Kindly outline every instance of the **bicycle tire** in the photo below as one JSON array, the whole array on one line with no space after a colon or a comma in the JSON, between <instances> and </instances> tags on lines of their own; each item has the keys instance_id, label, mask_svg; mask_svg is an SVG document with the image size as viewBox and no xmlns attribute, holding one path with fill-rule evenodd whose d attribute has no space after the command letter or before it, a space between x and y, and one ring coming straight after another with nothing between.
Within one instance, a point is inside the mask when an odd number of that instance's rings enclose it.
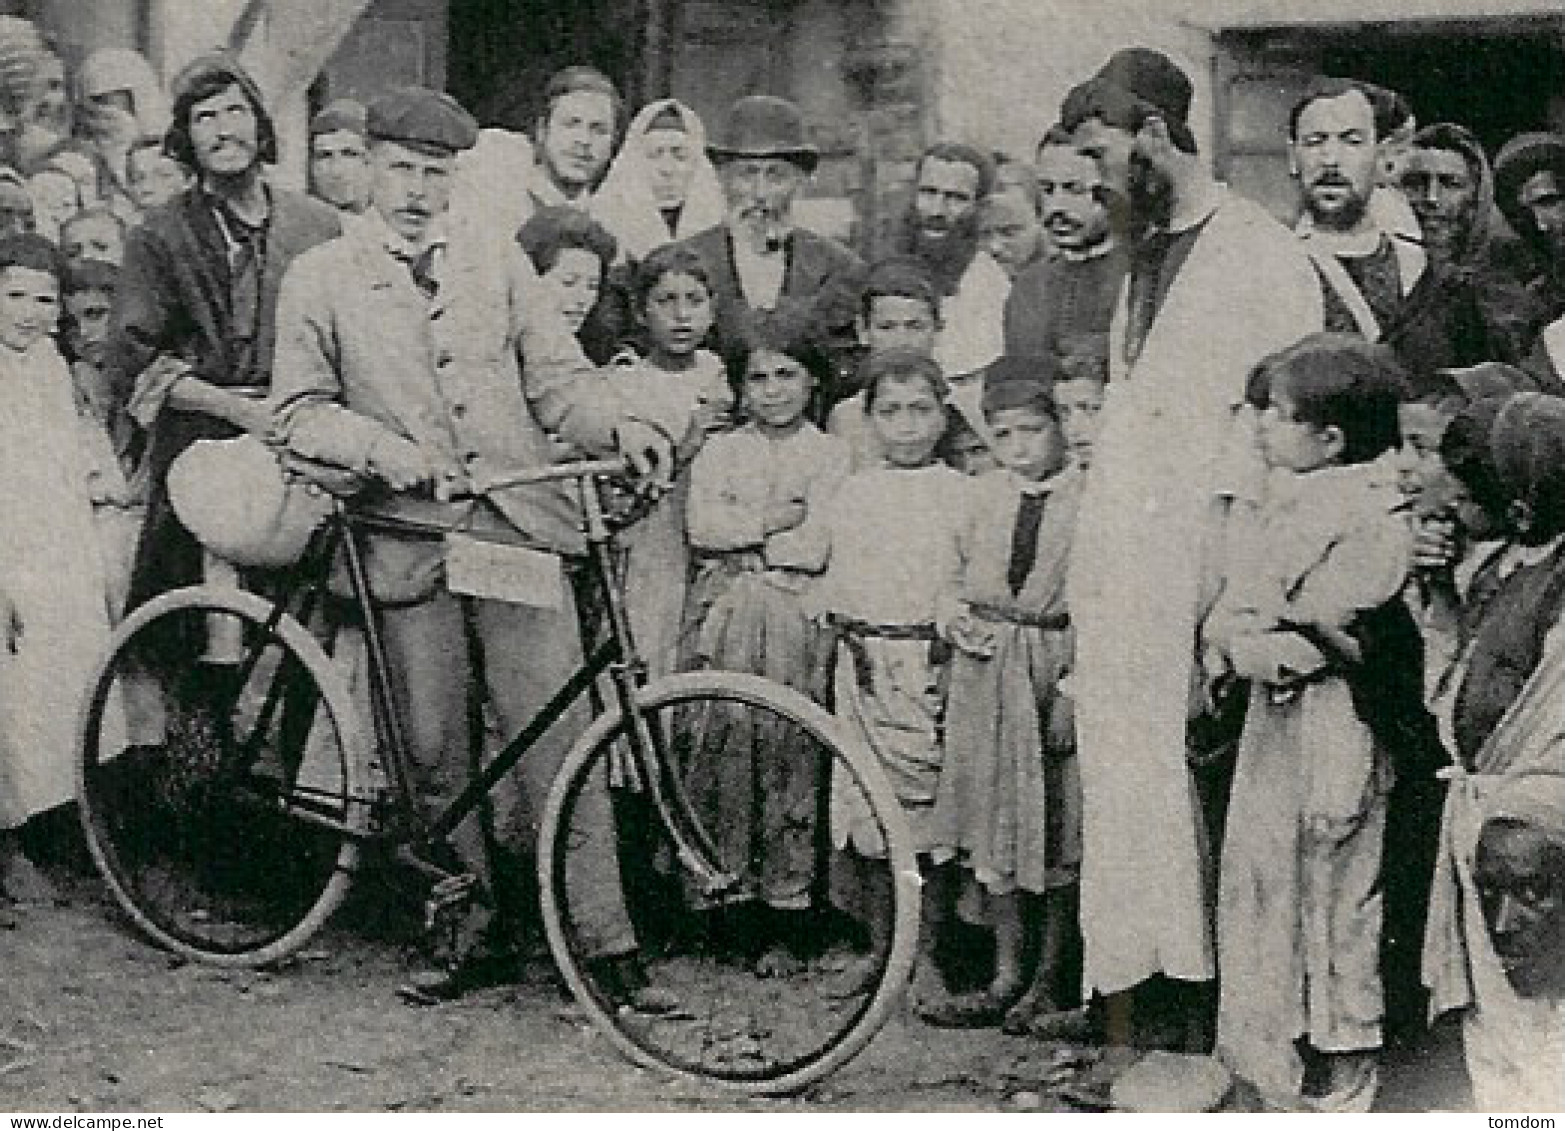
<instances>
[{"instance_id":1,"label":"bicycle tire","mask_svg":"<svg viewBox=\"0 0 1565 1131\"><path fill-rule=\"evenodd\" d=\"M884 834L885 870L892 900L890 941L868 959L872 974L839 1009L810 965L786 976L769 976L719 953L709 989L714 1001L704 1015L686 1000L674 1015L660 1017L625 1008L596 970L595 956L573 921L568 846L581 835L573 820L578 797L604 779L612 752L626 742L626 725L617 709L600 716L576 743L553 782L539 832L538 863L543 918L550 950L568 986L597 1028L625 1055L638 1064L736 1093L768 1095L794 1093L825 1077L860 1052L884 1024L911 977L918 930L920 880L909 833L895 797L868 749L851 741L836 719L799 693L770 680L738 673L701 671L660 678L640 691L641 717L665 734L681 708L708 711L715 705L769 712L798 731L831 759L833 789L838 788L837 770L844 772ZM688 969L706 957L677 947L648 959L653 986L677 984L684 995L707 990ZM816 1023L833 1026L821 1040L776 1055L756 1049L762 1037L791 1045L793 1035ZM657 827L663 848L640 856L671 857L666 828ZM713 914L684 907L678 914L692 920ZM766 865L751 854L744 866L762 874ZM811 907L807 915L835 915L832 907ZM733 906L753 909L760 900L738 899ZM666 910L667 903L655 895L648 900ZM743 1017L718 1016L719 1006ZM722 867L724 862L706 859L703 865ZM679 874L689 880L689 865Z\"/></svg>"},{"instance_id":2,"label":"bicycle tire","mask_svg":"<svg viewBox=\"0 0 1565 1131\"><path fill-rule=\"evenodd\" d=\"M198 585L163 594L140 607L118 626L92 680L78 730L77 789L82 826L93 861L118 905L142 933L172 952L200 962L227 967L261 967L281 961L301 947L328 919L348 891L373 803L362 782L366 735L355 714L346 681L314 638L288 615L269 628L273 606L252 592ZM240 649L223 664L206 662L221 633ZM246 724L257 755L243 767L236 736ZM198 641L209 645L207 658L178 653ZM161 740L139 744L140 730Z\"/></svg>"}]
</instances>

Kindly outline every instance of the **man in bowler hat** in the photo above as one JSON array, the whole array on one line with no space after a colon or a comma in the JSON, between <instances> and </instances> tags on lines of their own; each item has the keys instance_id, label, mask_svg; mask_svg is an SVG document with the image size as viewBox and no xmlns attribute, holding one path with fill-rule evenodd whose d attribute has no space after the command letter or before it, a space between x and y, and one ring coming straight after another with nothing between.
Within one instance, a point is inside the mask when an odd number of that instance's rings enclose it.
<instances>
[{"instance_id":1,"label":"man in bowler hat","mask_svg":"<svg viewBox=\"0 0 1565 1131\"><path fill-rule=\"evenodd\" d=\"M819 151L810 141L801 111L791 101L767 95L752 95L735 101L708 151L723 184L728 213L725 223L691 237L685 244L703 259L713 283L717 306L712 345L730 363L741 357L758 327L768 325L788 338L820 346L841 368L855 347L855 318L865 267L858 255L836 241L794 225L792 204L818 163Z\"/></svg>"},{"instance_id":2,"label":"man in bowler hat","mask_svg":"<svg viewBox=\"0 0 1565 1131\"><path fill-rule=\"evenodd\" d=\"M411 87L382 96L368 110L371 210L343 238L301 257L285 281L278 314L277 434L295 460L363 480L365 505L385 514L462 530L487 543L541 547L567 558L584 550L575 500L565 485L486 492L482 485L516 469L553 463L560 438L586 452L625 454L641 470L670 468L670 444L656 427L627 415L587 362L518 246L446 222L455 155L476 143L477 125L449 95ZM472 777L475 742L468 705L473 685L483 688L503 734L514 736L581 663L582 643L569 585L561 581L545 598L523 603L463 596L448 586L445 543L388 534L369 537L365 559L395 680L399 684L421 801L432 813L448 804ZM515 859L535 843L547 790L572 740L589 722L579 704L490 794L495 844L488 845L476 814L454 832L451 845L461 870L485 880L493 914L484 944L413 980L407 992L419 998L451 997L497 969L491 960L511 950L527 894ZM580 841L567 864L582 871L576 926L604 964L602 984L644 1010L668 1004L645 984L621 890L607 790L584 798ZM478 498L443 502L442 485L463 485Z\"/></svg>"}]
</instances>

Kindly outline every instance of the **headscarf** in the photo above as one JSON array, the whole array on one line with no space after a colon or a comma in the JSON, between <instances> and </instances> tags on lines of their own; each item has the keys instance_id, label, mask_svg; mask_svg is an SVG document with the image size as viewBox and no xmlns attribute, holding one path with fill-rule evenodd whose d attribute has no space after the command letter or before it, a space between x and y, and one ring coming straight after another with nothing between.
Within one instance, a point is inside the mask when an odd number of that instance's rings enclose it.
<instances>
[{"instance_id":1,"label":"headscarf","mask_svg":"<svg viewBox=\"0 0 1565 1131\"><path fill-rule=\"evenodd\" d=\"M1424 127L1415 134L1411 144L1413 149L1428 149L1457 152L1463 156L1469 166L1479 171L1465 243L1454 255L1452 265L1458 268L1479 268L1487 266L1498 217L1492 167L1481 144L1469 130L1457 124L1441 122Z\"/></svg>"},{"instance_id":2,"label":"headscarf","mask_svg":"<svg viewBox=\"0 0 1565 1131\"><path fill-rule=\"evenodd\" d=\"M83 101L95 95L121 91L130 92L138 137L161 137L169 126L170 116L169 102L162 84L152 66L139 52L127 48L111 47L93 51L83 62L77 74L77 86Z\"/></svg>"},{"instance_id":3,"label":"headscarf","mask_svg":"<svg viewBox=\"0 0 1565 1131\"><path fill-rule=\"evenodd\" d=\"M725 197L715 169L706 154L706 131L697 113L676 99L659 99L644 106L631 121L622 144L594 198L591 211L595 218L615 236L625 257L637 262L658 246L686 238L722 223L726 215ZM656 120L668 112L678 116L689 139L693 157L692 176L672 234L649 188L650 178L642 143Z\"/></svg>"},{"instance_id":4,"label":"headscarf","mask_svg":"<svg viewBox=\"0 0 1565 1131\"><path fill-rule=\"evenodd\" d=\"M1484 799L1484 816L1486 821L1504 819L1527 825L1553 840L1565 842L1565 774L1539 772L1511 775L1491 794Z\"/></svg>"},{"instance_id":5,"label":"headscarf","mask_svg":"<svg viewBox=\"0 0 1565 1131\"><path fill-rule=\"evenodd\" d=\"M1507 399L1496 416L1491 435L1497 473L1509 497L1528 505L1534 525L1525 540L1536 545L1565 531L1565 399L1534 392L1522 392Z\"/></svg>"}]
</instances>

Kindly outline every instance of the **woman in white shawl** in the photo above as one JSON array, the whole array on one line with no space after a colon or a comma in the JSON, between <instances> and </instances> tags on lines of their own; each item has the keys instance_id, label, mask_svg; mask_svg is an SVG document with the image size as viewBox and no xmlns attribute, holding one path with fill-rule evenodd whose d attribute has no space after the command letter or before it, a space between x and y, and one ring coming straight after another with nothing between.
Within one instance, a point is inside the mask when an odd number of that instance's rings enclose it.
<instances>
[{"instance_id":1,"label":"woman in white shawl","mask_svg":"<svg viewBox=\"0 0 1565 1131\"><path fill-rule=\"evenodd\" d=\"M706 132L696 112L676 99L659 99L644 106L630 123L622 146L595 195L592 210L595 218L614 235L626 260L639 261L659 245L682 240L721 223L725 215L724 199L717 174L706 154Z\"/></svg>"}]
</instances>

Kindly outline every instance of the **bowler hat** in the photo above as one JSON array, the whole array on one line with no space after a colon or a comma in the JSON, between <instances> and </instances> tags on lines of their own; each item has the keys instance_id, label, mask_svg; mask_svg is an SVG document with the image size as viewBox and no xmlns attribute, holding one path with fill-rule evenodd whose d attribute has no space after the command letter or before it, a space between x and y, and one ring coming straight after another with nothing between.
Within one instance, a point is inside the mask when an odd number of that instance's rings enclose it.
<instances>
[{"instance_id":1,"label":"bowler hat","mask_svg":"<svg viewBox=\"0 0 1565 1131\"><path fill-rule=\"evenodd\" d=\"M745 157L774 157L787 159L808 172L813 171L819 160L819 150L810 141L802 113L792 101L769 95L750 95L737 100L731 107L720 131L707 147L708 154L715 161Z\"/></svg>"},{"instance_id":2,"label":"bowler hat","mask_svg":"<svg viewBox=\"0 0 1565 1131\"><path fill-rule=\"evenodd\" d=\"M1506 142L1496 157L1494 168L1496 198L1503 208L1514 206L1522 188L1534 174L1549 169L1565 180L1565 138L1553 133L1533 132L1519 135Z\"/></svg>"},{"instance_id":3,"label":"bowler hat","mask_svg":"<svg viewBox=\"0 0 1565 1131\"><path fill-rule=\"evenodd\" d=\"M371 138L452 153L470 149L477 143L478 124L457 101L447 94L419 87L404 87L387 93L375 99L367 109L367 134Z\"/></svg>"}]
</instances>

